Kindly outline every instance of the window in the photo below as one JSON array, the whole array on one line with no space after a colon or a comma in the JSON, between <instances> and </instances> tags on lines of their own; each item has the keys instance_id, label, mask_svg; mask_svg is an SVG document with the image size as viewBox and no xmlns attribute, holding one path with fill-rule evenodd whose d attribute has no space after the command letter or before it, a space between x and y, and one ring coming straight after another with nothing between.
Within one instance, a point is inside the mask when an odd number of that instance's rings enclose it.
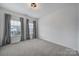
<instances>
[{"instance_id":1,"label":"window","mask_svg":"<svg viewBox=\"0 0 79 59\"><path fill-rule=\"evenodd\" d=\"M29 27L30 37L31 39L33 35L33 23L29 23Z\"/></svg>"},{"instance_id":2,"label":"window","mask_svg":"<svg viewBox=\"0 0 79 59\"><path fill-rule=\"evenodd\" d=\"M11 20L10 24L11 22L11 37L18 36L16 35L21 35L21 25L20 21L15 20Z\"/></svg>"},{"instance_id":3,"label":"window","mask_svg":"<svg viewBox=\"0 0 79 59\"><path fill-rule=\"evenodd\" d=\"M20 41L21 39L21 23L19 19L19 21L17 20L11 20L10 23L10 27L11 25L10 29L11 39L11 43L15 43Z\"/></svg>"}]
</instances>

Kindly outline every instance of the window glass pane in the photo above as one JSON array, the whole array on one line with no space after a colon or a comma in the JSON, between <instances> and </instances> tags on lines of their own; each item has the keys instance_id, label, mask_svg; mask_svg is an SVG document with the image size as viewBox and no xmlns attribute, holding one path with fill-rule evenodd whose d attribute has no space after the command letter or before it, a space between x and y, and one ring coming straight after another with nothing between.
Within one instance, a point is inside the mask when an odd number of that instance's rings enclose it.
<instances>
[{"instance_id":1,"label":"window glass pane","mask_svg":"<svg viewBox=\"0 0 79 59\"><path fill-rule=\"evenodd\" d=\"M12 38L14 36L20 35L21 33L21 26L20 21L12 20L11 21L11 34Z\"/></svg>"},{"instance_id":2,"label":"window glass pane","mask_svg":"<svg viewBox=\"0 0 79 59\"><path fill-rule=\"evenodd\" d=\"M10 21L11 27L10 26L11 30L10 28L11 33L11 43L15 43L20 41L21 39L21 24L20 20L12 20Z\"/></svg>"},{"instance_id":3,"label":"window glass pane","mask_svg":"<svg viewBox=\"0 0 79 59\"><path fill-rule=\"evenodd\" d=\"M32 38L33 34L33 23L29 23L29 28L30 34L30 38Z\"/></svg>"}]
</instances>

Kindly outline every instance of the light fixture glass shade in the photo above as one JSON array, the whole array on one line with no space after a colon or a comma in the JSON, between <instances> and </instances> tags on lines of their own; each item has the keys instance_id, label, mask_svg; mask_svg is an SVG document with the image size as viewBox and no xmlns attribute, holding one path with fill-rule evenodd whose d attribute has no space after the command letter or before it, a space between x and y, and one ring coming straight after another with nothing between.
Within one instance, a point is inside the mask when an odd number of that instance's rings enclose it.
<instances>
[{"instance_id":1,"label":"light fixture glass shade","mask_svg":"<svg viewBox=\"0 0 79 59\"><path fill-rule=\"evenodd\" d=\"M32 10L36 10L40 9L40 4L38 3L27 3L29 9Z\"/></svg>"},{"instance_id":2,"label":"light fixture glass shade","mask_svg":"<svg viewBox=\"0 0 79 59\"><path fill-rule=\"evenodd\" d=\"M31 3L31 7L33 8L37 7L37 4L35 3Z\"/></svg>"}]
</instances>

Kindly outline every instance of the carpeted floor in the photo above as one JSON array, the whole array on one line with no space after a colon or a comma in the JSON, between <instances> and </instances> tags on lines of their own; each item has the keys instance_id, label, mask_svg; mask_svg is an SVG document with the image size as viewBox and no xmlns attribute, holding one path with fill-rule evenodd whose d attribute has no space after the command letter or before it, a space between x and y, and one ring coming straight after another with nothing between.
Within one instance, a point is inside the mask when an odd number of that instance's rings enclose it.
<instances>
[{"instance_id":1,"label":"carpeted floor","mask_svg":"<svg viewBox=\"0 0 79 59\"><path fill-rule=\"evenodd\" d=\"M77 56L77 55L76 51L73 50L59 45L52 43L50 43L50 42L38 39L33 39L35 40L28 40L24 41L14 44L7 45L3 47L0 47L0 56Z\"/></svg>"}]
</instances>

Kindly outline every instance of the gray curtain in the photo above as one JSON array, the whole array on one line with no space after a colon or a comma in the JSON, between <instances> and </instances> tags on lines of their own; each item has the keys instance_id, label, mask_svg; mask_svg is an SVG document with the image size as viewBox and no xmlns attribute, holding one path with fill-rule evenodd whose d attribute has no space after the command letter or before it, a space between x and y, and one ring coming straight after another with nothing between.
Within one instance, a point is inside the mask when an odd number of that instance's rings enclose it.
<instances>
[{"instance_id":1,"label":"gray curtain","mask_svg":"<svg viewBox=\"0 0 79 59\"><path fill-rule=\"evenodd\" d=\"M3 15L5 16L5 20L4 29L4 34L3 38L2 45L10 44L11 42L10 29L10 24L11 16L12 15L8 14Z\"/></svg>"},{"instance_id":2,"label":"gray curtain","mask_svg":"<svg viewBox=\"0 0 79 59\"><path fill-rule=\"evenodd\" d=\"M24 41L24 18L20 17L21 25L21 41Z\"/></svg>"},{"instance_id":3,"label":"gray curtain","mask_svg":"<svg viewBox=\"0 0 79 59\"><path fill-rule=\"evenodd\" d=\"M36 21L33 21L33 39L37 38L37 32L36 25Z\"/></svg>"},{"instance_id":4,"label":"gray curtain","mask_svg":"<svg viewBox=\"0 0 79 59\"><path fill-rule=\"evenodd\" d=\"M30 39L29 28L29 19L27 19L26 22L26 39L29 40Z\"/></svg>"}]
</instances>

